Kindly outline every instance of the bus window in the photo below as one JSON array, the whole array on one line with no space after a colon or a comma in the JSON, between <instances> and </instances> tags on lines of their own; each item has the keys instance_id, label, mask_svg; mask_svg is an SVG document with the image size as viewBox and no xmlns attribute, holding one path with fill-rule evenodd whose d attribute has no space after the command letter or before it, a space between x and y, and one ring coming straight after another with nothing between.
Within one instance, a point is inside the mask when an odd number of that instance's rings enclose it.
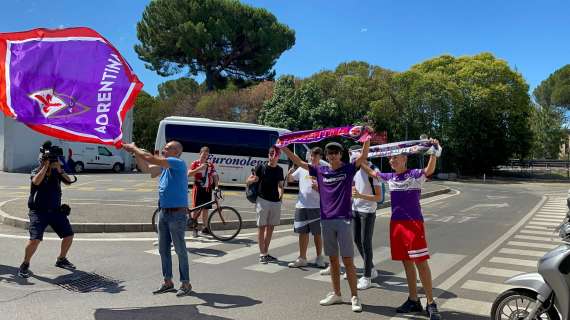
<instances>
[{"instance_id":1,"label":"bus window","mask_svg":"<svg viewBox=\"0 0 570 320\"><path fill-rule=\"evenodd\" d=\"M185 152L191 152L198 153L202 146L209 146L211 154L243 156L267 158L269 147L273 145L276 141L278 136L277 132L262 130L256 130L237 128L198 126L167 124L165 127L165 141L177 140L181 143Z\"/></svg>"}]
</instances>

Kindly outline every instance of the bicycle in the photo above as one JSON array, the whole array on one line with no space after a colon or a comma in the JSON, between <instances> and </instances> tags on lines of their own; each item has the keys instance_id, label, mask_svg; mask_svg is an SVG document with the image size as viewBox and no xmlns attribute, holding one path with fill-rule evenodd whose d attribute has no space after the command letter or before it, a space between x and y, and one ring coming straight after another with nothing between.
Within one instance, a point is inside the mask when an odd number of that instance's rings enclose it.
<instances>
[{"instance_id":1,"label":"bicycle","mask_svg":"<svg viewBox=\"0 0 570 320\"><path fill-rule=\"evenodd\" d=\"M188 227L192 230L196 228L198 223L197 219L193 219L191 215L194 212L198 211L207 206L213 204L215 208L208 215L207 226L213 238L222 241L228 241L233 239L240 233L242 226L242 218L238 211L232 207L226 206L220 206L219 200L224 200L221 189L214 190L214 200L193 208L188 208L188 214L190 217L188 220ZM158 215L161 209L157 207L152 216L152 222L153 230L158 234Z\"/></svg>"}]
</instances>

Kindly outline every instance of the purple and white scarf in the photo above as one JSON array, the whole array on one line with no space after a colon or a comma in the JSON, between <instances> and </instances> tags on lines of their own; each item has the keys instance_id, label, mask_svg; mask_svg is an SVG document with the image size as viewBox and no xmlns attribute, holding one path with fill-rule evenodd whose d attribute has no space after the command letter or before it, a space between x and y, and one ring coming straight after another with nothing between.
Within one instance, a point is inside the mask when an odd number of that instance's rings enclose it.
<instances>
[{"instance_id":1,"label":"purple and white scarf","mask_svg":"<svg viewBox=\"0 0 570 320\"><path fill-rule=\"evenodd\" d=\"M438 158L441 153L442 148L430 143L430 141L426 139L420 140L413 140L397 142L373 146L369 148L368 158L374 158L389 157L403 154L404 155L409 155L422 153L435 154ZM352 150L350 154L357 154L361 152L361 148L356 150Z\"/></svg>"},{"instance_id":2,"label":"purple and white scarf","mask_svg":"<svg viewBox=\"0 0 570 320\"><path fill-rule=\"evenodd\" d=\"M354 139L360 142L364 142L370 135L364 126L346 126L344 127L329 128L288 133L280 136L275 145L280 148L288 146L289 144L300 143L314 143L327 138L336 137L342 137Z\"/></svg>"}]
</instances>

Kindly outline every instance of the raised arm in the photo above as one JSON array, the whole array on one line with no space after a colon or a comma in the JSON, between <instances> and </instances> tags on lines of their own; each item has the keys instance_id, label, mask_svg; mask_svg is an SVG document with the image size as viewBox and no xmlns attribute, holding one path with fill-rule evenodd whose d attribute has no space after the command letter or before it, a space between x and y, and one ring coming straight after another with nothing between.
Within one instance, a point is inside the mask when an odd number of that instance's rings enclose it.
<instances>
[{"instance_id":1,"label":"raised arm","mask_svg":"<svg viewBox=\"0 0 570 320\"><path fill-rule=\"evenodd\" d=\"M424 170L426 176L432 176L435 171L437 159L436 155L432 154L431 154L427 165ZM439 148L442 147L439 145L439 141L436 139L430 139L430 142L434 144Z\"/></svg>"},{"instance_id":2,"label":"raised arm","mask_svg":"<svg viewBox=\"0 0 570 320\"><path fill-rule=\"evenodd\" d=\"M369 167L367 163L365 163L361 165L361 169L365 171L367 175L373 178L377 178L379 172L376 171Z\"/></svg>"},{"instance_id":3,"label":"raised arm","mask_svg":"<svg viewBox=\"0 0 570 320\"><path fill-rule=\"evenodd\" d=\"M368 139L364 142L363 146L362 151L359 156L356 160L355 162L355 166L358 168L367 163L367 160L369 151L370 143L370 139Z\"/></svg>"},{"instance_id":4,"label":"raised arm","mask_svg":"<svg viewBox=\"0 0 570 320\"><path fill-rule=\"evenodd\" d=\"M281 149L294 164L304 169L309 170L309 166L307 162L304 161L290 150L286 147L285 147Z\"/></svg>"},{"instance_id":5,"label":"raised arm","mask_svg":"<svg viewBox=\"0 0 570 320\"><path fill-rule=\"evenodd\" d=\"M143 172L150 173L153 178L160 175L161 168L169 168L169 165L167 159L163 157L154 155L137 147L134 143L129 144L123 144L123 149L135 155L135 158L139 167Z\"/></svg>"}]
</instances>

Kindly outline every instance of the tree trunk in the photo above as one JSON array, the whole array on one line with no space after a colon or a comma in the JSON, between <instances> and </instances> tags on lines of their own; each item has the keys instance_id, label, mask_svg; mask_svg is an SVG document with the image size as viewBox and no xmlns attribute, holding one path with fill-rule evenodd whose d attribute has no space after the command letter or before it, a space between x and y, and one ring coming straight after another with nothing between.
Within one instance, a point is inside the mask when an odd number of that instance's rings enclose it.
<instances>
[{"instance_id":1,"label":"tree trunk","mask_svg":"<svg viewBox=\"0 0 570 320\"><path fill-rule=\"evenodd\" d=\"M205 72L206 78L207 92L212 91L215 89L214 86L214 73L212 69L208 68L207 68Z\"/></svg>"}]
</instances>

